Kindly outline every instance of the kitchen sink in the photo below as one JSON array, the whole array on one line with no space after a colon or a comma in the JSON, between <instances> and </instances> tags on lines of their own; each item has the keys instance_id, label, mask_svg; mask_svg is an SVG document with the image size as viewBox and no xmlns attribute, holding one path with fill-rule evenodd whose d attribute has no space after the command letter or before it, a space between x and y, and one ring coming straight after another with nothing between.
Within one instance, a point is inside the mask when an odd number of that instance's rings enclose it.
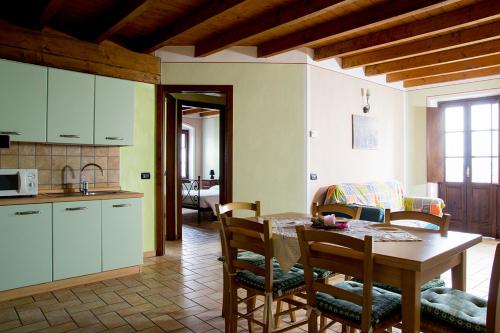
<instances>
[{"instance_id":1,"label":"kitchen sink","mask_svg":"<svg viewBox=\"0 0 500 333\"><path fill-rule=\"evenodd\" d=\"M128 191L90 191L85 195L79 192L58 193L49 193L45 194L46 196L55 198L66 197L76 197L97 196L104 195L117 194L128 193Z\"/></svg>"}]
</instances>

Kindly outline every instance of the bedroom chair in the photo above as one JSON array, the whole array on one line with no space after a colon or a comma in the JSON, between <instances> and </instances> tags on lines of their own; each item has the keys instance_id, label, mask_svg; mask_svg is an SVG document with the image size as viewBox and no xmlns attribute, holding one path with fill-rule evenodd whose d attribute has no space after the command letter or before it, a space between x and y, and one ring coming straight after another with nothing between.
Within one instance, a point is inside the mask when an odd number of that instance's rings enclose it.
<instances>
[{"instance_id":1,"label":"bedroom chair","mask_svg":"<svg viewBox=\"0 0 500 333\"><path fill-rule=\"evenodd\" d=\"M355 220L359 220L361 215L362 207L350 207L345 205L333 204L329 204L321 205L317 202L314 202L312 208L312 215L315 217L322 213L340 213L346 215Z\"/></svg>"},{"instance_id":2,"label":"bedroom chair","mask_svg":"<svg viewBox=\"0 0 500 333\"><path fill-rule=\"evenodd\" d=\"M301 256L304 260L308 314L308 332L314 333L326 331L332 325L337 322L348 327L350 332L354 328L359 329L362 333L375 332L383 332L401 320L400 308L401 304L401 296L386 290L377 288L372 286L373 276L373 256L372 252L373 242L371 236L365 236L364 240L336 233L307 229L303 226L297 226L296 228L301 251ZM364 283L349 281L340 282L334 285L325 285L314 280L313 267L319 267L362 279ZM318 329L317 316L330 319L330 323L324 324Z\"/></svg>"},{"instance_id":3,"label":"bedroom chair","mask_svg":"<svg viewBox=\"0 0 500 333\"><path fill-rule=\"evenodd\" d=\"M277 311L276 316L292 313L300 309L306 309L306 304L290 298L295 295L305 297L303 293L305 289L303 270L294 267L288 272L281 271L279 264L273 259L272 229L271 222L267 220L261 223L239 218L232 218L222 215L223 244L226 257L225 264L229 279L229 310L225 319L226 327L225 332L237 332L237 319L246 319L249 324L249 331L254 332L254 324L261 326L264 332L274 331L273 313L272 308L273 301L281 301L295 306L285 311ZM264 256L264 262L258 265L253 264L241 259L238 255L240 250L250 251ZM303 325L308 321L302 320L279 330L281 332L287 331ZM262 322L256 320L253 313L260 308L264 308L264 318ZM256 308L255 303L256 296L263 296L265 300L264 304ZM240 302L245 302L247 306L247 313L241 313L238 308ZM240 300L238 296L238 289L246 290L246 297Z\"/></svg>"},{"instance_id":4,"label":"bedroom chair","mask_svg":"<svg viewBox=\"0 0 500 333\"><path fill-rule=\"evenodd\" d=\"M492 273L490 281L488 300L485 300L458 290L447 288L435 288L422 293L421 320L420 330L425 333L447 333L451 332L460 333L471 333L475 332L496 333L500 332L500 244L497 244L495 254Z\"/></svg>"},{"instance_id":5,"label":"bedroom chair","mask_svg":"<svg viewBox=\"0 0 500 333\"><path fill-rule=\"evenodd\" d=\"M443 214L443 216L439 216L433 215L427 213L410 211L401 211L393 212L392 213L390 209L386 209L384 223L390 226L392 221L401 220L408 220L421 221L426 222L439 227L439 230L426 228L410 227L405 227L405 229L412 230L428 231L429 232L440 233L444 237L447 235L449 226L450 218L450 214Z\"/></svg>"}]
</instances>

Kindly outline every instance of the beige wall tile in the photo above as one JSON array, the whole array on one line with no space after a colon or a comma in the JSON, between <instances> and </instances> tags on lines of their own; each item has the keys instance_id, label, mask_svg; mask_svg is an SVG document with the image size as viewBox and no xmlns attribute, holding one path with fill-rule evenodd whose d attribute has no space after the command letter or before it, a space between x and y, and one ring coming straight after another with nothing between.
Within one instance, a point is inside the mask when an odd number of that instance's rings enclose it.
<instances>
[{"instance_id":1,"label":"beige wall tile","mask_svg":"<svg viewBox=\"0 0 500 333\"><path fill-rule=\"evenodd\" d=\"M65 156L61 156L53 155L52 158L52 167L51 165L52 170L61 170L65 167L66 163L66 158Z\"/></svg>"},{"instance_id":2,"label":"beige wall tile","mask_svg":"<svg viewBox=\"0 0 500 333\"><path fill-rule=\"evenodd\" d=\"M119 177L120 173L119 170L108 170L107 175L108 173L108 182L115 183L119 183Z\"/></svg>"},{"instance_id":3,"label":"beige wall tile","mask_svg":"<svg viewBox=\"0 0 500 333\"><path fill-rule=\"evenodd\" d=\"M95 178L94 175L94 170L90 170L86 169L87 170L83 171L82 178L82 180L86 180L87 181L90 183L94 183Z\"/></svg>"},{"instance_id":4,"label":"beige wall tile","mask_svg":"<svg viewBox=\"0 0 500 333\"><path fill-rule=\"evenodd\" d=\"M82 146L81 149L81 156L95 156L95 147L91 146Z\"/></svg>"},{"instance_id":5,"label":"beige wall tile","mask_svg":"<svg viewBox=\"0 0 500 333\"><path fill-rule=\"evenodd\" d=\"M95 147L95 156L108 156L108 147Z\"/></svg>"},{"instance_id":6,"label":"beige wall tile","mask_svg":"<svg viewBox=\"0 0 500 333\"><path fill-rule=\"evenodd\" d=\"M103 183L107 182L107 176L108 170L103 170L103 173L101 174L100 170L95 170L95 182L98 183Z\"/></svg>"},{"instance_id":7,"label":"beige wall tile","mask_svg":"<svg viewBox=\"0 0 500 333\"><path fill-rule=\"evenodd\" d=\"M0 149L0 154L3 155L11 155L18 154L18 143L14 142L11 142L10 144L10 148L4 148Z\"/></svg>"},{"instance_id":8,"label":"beige wall tile","mask_svg":"<svg viewBox=\"0 0 500 333\"><path fill-rule=\"evenodd\" d=\"M81 157L79 156L67 156L66 160L66 164L74 170L75 172L80 170L82 166L81 163Z\"/></svg>"},{"instance_id":9,"label":"beige wall tile","mask_svg":"<svg viewBox=\"0 0 500 333\"><path fill-rule=\"evenodd\" d=\"M33 156L19 156L19 168L29 169L33 169L36 168L35 158L34 154Z\"/></svg>"},{"instance_id":10,"label":"beige wall tile","mask_svg":"<svg viewBox=\"0 0 500 333\"><path fill-rule=\"evenodd\" d=\"M82 147L78 146L69 145L68 147L67 145L66 155L71 156L81 156L81 148Z\"/></svg>"},{"instance_id":11,"label":"beige wall tile","mask_svg":"<svg viewBox=\"0 0 500 333\"><path fill-rule=\"evenodd\" d=\"M36 144L36 155L51 155L52 147L51 145L45 144Z\"/></svg>"},{"instance_id":12,"label":"beige wall tile","mask_svg":"<svg viewBox=\"0 0 500 333\"><path fill-rule=\"evenodd\" d=\"M96 156L95 159L95 163L99 165L104 169L108 169L108 157L106 156Z\"/></svg>"},{"instance_id":13,"label":"beige wall tile","mask_svg":"<svg viewBox=\"0 0 500 333\"><path fill-rule=\"evenodd\" d=\"M9 169L10 168L17 168L19 167L18 160L18 155L3 155L1 156L0 157L0 167L5 169L5 168Z\"/></svg>"},{"instance_id":14,"label":"beige wall tile","mask_svg":"<svg viewBox=\"0 0 500 333\"><path fill-rule=\"evenodd\" d=\"M52 148L52 155L66 155L66 146L64 145L53 145Z\"/></svg>"},{"instance_id":15,"label":"beige wall tile","mask_svg":"<svg viewBox=\"0 0 500 333\"><path fill-rule=\"evenodd\" d=\"M32 143L19 143L19 148L18 146L19 154L20 155L35 155L35 150L36 144Z\"/></svg>"},{"instance_id":16,"label":"beige wall tile","mask_svg":"<svg viewBox=\"0 0 500 333\"><path fill-rule=\"evenodd\" d=\"M108 156L120 156L120 147L109 147L108 150Z\"/></svg>"},{"instance_id":17,"label":"beige wall tile","mask_svg":"<svg viewBox=\"0 0 500 333\"><path fill-rule=\"evenodd\" d=\"M82 168L86 165L90 163L95 163L95 158L92 156L82 156L81 159L81 166ZM90 166L85 169L87 170L92 170L96 168L94 166Z\"/></svg>"},{"instance_id":18,"label":"beige wall tile","mask_svg":"<svg viewBox=\"0 0 500 333\"><path fill-rule=\"evenodd\" d=\"M66 183L69 184L79 184L80 180L80 171L76 171L73 173L72 173L68 170L67 169L66 176Z\"/></svg>"},{"instance_id":19,"label":"beige wall tile","mask_svg":"<svg viewBox=\"0 0 500 333\"><path fill-rule=\"evenodd\" d=\"M40 170L40 169L45 170L50 170L51 168L51 156L36 156L36 168Z\"/></svg>"},{"instance_id":20,"label":"beige wall tile","mask_svg":"<svg viewBox=\"0 0 500 333\"><path fill-rule=\"evenodd\" d=\"M39 185L50 185L51 183L51 171L49 170L40 170L39 169L38 174Z\"/></svg>"},{"instance_id":21,"label":"beige wall tile","mask_svg":"<svg viewBox=\"0 0 500 333\"><path fill-rule=\"evenodd\" d=\"M52 170L51 175L52 186L53 185L60 185L64 183L63 176L63 172L60 170Z\"/></svg>"},{"instance_id":22,"label":"beige wall tile","mask_svg":"<svg viewBox=\"0 0 500 333\"><path fill-rule=\"evenodd\" d=\"M120 168L120 157L116 157L112 156L113 157L108 157L108 159L107 168L111 170L119 170Z\"/></svg>"},{"instance_id":23,"label":"beige wall tile","mask_svg":"<svg viewBox=\"0 0 500 333\"><path fill-rule=\"evenodd\" d=\"M39 184L38 188L40 189L38 190L47 190L51 189L51 185L43 185Z\"/></svg>"}]
</instances>

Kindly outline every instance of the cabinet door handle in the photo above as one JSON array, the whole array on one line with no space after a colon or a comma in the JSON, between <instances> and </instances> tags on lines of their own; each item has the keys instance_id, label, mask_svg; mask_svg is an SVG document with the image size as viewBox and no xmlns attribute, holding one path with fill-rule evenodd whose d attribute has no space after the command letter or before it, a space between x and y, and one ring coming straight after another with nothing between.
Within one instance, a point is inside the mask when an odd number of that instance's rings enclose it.
<instances>
[{"instance_id":1,"label":"cabinet door handle","mask_svg":"<svg viewBox=\"0 0 500 333\"><path fill-rule=\"evenodd\" d=\"M1 131L0 134L5 135L22 135L22 133L17 131Z\"/></svg>"},{"instance_id":2,"label":"cabinet door handle","mask_svg":"<svg viewBox=\"0 0 500 333\"><path fill-rule=\"evenodd\" d=\"M21 212L17 212L14 214L20 216L29 215L35 215L40 213L40 211L19 211Z\"/></svg>"},{"instance_id":3,"label":"cabinet door handle","mask_svg":"<svg viewBox=\"0 0 500 333\"><path fill-rule=\"evenodd\" d=\"M66 208L66 211L78 211L85 210L88 208L86 207L69 207L71 208Z\"/></svg>"},{"instance_id":4,"label":"cabinet door handle","mask_svg":"<svg viewBox=\"0 0 500 333\"><path fill-rule=\"evenodd\" d=\"M111 206L114 208L120 208L133 206L130 204L115 204Z\"/></svg>"},{"instance_id":5,"label":"cabinet door handle","mask_svg":"<svg viewBox=\"0 0 500 333\"><path fill-rule=\"evenodd\" d=\"M107 137L105 139L107 140L111 140L120 141L125 139L121 137Z\"/></svg>"},{"instance_id":6,"label":"cabinet door handle","mask_svg":"<svg viewBox=\"0 0 500 333\"><path fill-rule=\"evenodd\" d=\"M80 138L80 135L70 134L60 134L59 136L63 138Z\"/></svg>"}]
</instances>

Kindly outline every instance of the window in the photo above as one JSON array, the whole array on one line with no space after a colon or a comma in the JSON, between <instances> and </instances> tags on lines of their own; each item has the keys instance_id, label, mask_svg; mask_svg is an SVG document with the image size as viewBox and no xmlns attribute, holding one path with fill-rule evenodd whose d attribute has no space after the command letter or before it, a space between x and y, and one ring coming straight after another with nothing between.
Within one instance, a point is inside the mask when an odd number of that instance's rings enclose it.
<instances>
[{"instance_id":1,"label":"window","mask_svg":"<svg viewBox=\"0 0 500 333\"><path fill-rule=\"evenodd\" d=\"M189 131L184 129L182 130L181 131L181 149L180 153L181 163L181 178L184 179L188 179L189 177Z\"/></svg>"}]
</instances>

